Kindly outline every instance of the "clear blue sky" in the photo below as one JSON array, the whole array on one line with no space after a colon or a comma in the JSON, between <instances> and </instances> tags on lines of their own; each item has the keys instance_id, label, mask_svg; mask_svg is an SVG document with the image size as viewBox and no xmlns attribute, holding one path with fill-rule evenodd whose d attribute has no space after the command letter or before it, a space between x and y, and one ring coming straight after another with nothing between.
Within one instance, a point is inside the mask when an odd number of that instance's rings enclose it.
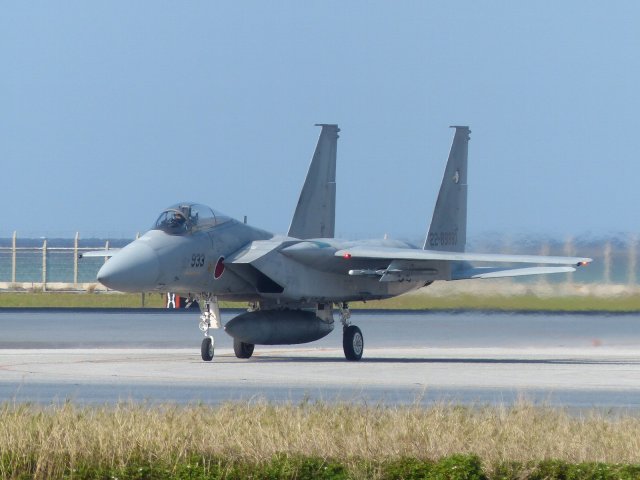
<instances>
[{"instance_id":1,"label":"clear blue sky","mask_svg":"<svg viewBox=\"0 0 640 480\"><path fill-rule=\"evenodd\" d=\"M420 238L426 231L452 137L451 124L470 124L469 235L541 233L563 236L638 231L640 160L637 149L640 96L640 2L387 1L189 2L112 1L14 2L0 4L0 152L3 212L0 236L10 236L13 229L23 236L107 235L129 237L148 228L163 208L182 199L194 200L280 234L287 230L319 131L315 123L338 123L342 130L338 148L337 232L338 236Z\"/></svg>"}]
</instances>

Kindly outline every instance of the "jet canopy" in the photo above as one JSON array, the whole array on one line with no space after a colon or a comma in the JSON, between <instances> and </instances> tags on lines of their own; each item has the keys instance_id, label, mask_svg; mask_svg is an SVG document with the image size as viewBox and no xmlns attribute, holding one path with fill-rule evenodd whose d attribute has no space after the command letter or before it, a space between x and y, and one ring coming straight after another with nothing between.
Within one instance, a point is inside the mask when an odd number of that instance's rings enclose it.
<instances>
[{"instance_id":1,"label":"jet canopy","mask_svg":"<svg viewBox=\"0 0 640 480\"><path fill-rule=\"evenodd\" d=\"M208 207L200 204L190 203L180 203L171 206L163 211L155 222L153 229L160 230L173 235L177 235L187 233L196 230L207 229L229 220L227 216L215 211Z\"/></svg>"}]
</instances>

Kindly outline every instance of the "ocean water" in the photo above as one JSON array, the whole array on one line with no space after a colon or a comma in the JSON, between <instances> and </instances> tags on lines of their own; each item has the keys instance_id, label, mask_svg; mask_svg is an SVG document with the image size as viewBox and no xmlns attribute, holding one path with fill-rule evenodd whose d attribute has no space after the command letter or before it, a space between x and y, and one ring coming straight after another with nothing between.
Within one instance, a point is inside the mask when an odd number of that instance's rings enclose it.
<instances>
[{"instance_id":1,"label":"ocean water","mask_svg":"<svg viewBox=\"0 0 640 480\"><path fill-rule=\"evenodd\" d=\"M48 239L47 243L46 266L46 281L72 283L74 279L74 239ZM42 282L43 274L43 239L18 239L16 257L16 282L29 282L38 283ZM79 258L78 263L78 282L83 283L95 282L98 270L104 263L104 258ZM0 239L0 282L12 282L12 239ZM105 249L106 239L88 239L79 241L79 252ZM131 239L109 239L109 248L120 248L129 243Z\"/></svg>"}]
</instances>

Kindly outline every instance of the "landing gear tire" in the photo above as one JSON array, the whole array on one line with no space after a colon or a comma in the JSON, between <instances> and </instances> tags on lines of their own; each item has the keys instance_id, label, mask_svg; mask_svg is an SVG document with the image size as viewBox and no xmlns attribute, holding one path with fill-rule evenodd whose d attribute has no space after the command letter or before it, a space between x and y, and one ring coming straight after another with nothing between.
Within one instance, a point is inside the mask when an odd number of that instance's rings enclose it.
<instances>
[{"instance_id":1,"label":"landing gear tire","mask_svg":"<svg viewBox=\"0 0 640 480\"><path fill-rule=\"evenodd\" d=\"M237 358L243 359L247 359L251 357L254 351L254 344L247 343L234 339L234 352Z\"/></svg>"},{"instance_id":2,"label":"landing gear tire","mask_svg":"<svg viewBox=\"0 0 640 480\"><path fill-rule=\"evenodd\" d=\"M356 325L350 325L344 328L343 337L343 348L346 359L350 361L357 361L361 359L364 347L364 342L361 330Z\"/></svg>"},{"instance_id":3,"label":"landing gear tire","mask_svg":"<svg viewBox=\"0 0 640 480\"><path fill-rule=\"evenodd\" d=\"M203 361L211 361L214 356L214 345L212 337L205 337L202 342L201 347L201 356Z\"/></svg>"}]
</instances>

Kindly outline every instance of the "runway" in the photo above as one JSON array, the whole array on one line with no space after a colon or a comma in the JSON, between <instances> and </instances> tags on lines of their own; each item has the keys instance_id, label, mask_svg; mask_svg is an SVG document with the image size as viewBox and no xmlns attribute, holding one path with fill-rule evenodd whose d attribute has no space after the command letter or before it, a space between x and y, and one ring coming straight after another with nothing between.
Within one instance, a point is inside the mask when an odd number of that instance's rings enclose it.
<instances>
[{"instance_id":1,"label":"runway","mask_svg":"<svg viewBox=\"0 0 640 480\"><path fill-rule=\"evenodd\" d=\"M365 353L361 362L344 361L339 327L323 340L301 346L257 347L251 360L239 360L233 355L231 338L221 331L216 334L216 355L213 362L201 362L199 350L201 335L196 312L22 311L0 310L0 400L45 403L69 400L89 404L131 401L193 403L217 403L229 400L314 401L318 400L394 404L445 402L476 403L512 403L522 396L532 401L577 408L590 407L640 409L640 315L469 313L434 313L356 312L351 320L364 331ZM238 312L223 312L224 322Z\"/></svg>"}]
</instances>

